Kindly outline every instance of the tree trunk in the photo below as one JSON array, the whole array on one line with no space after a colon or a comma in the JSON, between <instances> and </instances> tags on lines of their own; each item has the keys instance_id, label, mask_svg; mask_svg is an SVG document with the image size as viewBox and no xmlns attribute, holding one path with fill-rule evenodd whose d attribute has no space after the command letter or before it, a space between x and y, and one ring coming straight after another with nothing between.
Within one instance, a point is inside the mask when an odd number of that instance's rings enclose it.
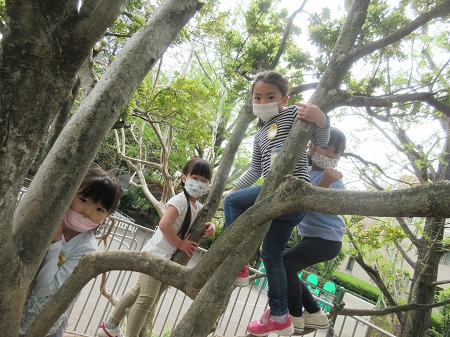
<instances>
[{"instance_id":1,"label":"tree trunk","mask_svg":"<svg viewBox=\"0 0 450 337\"><path fill-rule=\"evenodd\" d=\"M191 0L181 3L171 0L158 7L149 22L133 36L105 74L68 123L37 173L29 189L19 205L15 207L17 193L50 123L63 106L73 86L77 71L95 43L108 26L119 14L122 2L100 2L84 1L79 13L76 8L64 8L65 2L46 10L63 13L42 13L43 9L28 2L14 2L9 8L12 25L9 35L2 39L3 56L1 69L10 70L1 72L0 83L2 95L0 102L0 140L4 151L0 151L0 217L1 221L0 256L4 266L0 294L0 329L5 336L17 336L21 313L28 288L44 256L56 229L107 132L111 129L125 105L148 72L189 20L202 6L196 1ZM21 61L18 57L24 57L22 50L29 51L31 41L37 45L30 53L37 56ZM43 41L35 41L36 30L41 34ZM57 15L59 20L44 20L52 15ZM29 114L34 114L33 123L29 121ZM52 36L58 36L62 40L54 41ZM59 26L66 19L70 24ZM69 31L63 34L53 33L65 30ZM36 63L32 67L28 66L32 60ZM24 69L16 69L25 65Z\"/></svg>"},{"instance_id":2,"label":"tree trunk","mask_svg":"<svg viewBox=\"0 0 450 337\"><path fill-rule=\"evenodd\" d=\"M419 246L418 253L417 267L414 272L413 278L412 293L411 300L416 303L425 304L431 304L435 302L435 297L436 287L434 283L437 279L440 260L443 254L436 249L440 244L435 242L442 242L443 234L444 219L427 218L425 228L425 234L421 241L423 243ZM428 332L431 325L431 308L405 312L401 324L401 332L399 337L407 337L411 336L424 337L428 336ZM425 238L428 234L428 239Z\"/></svg>"}]
</instances>

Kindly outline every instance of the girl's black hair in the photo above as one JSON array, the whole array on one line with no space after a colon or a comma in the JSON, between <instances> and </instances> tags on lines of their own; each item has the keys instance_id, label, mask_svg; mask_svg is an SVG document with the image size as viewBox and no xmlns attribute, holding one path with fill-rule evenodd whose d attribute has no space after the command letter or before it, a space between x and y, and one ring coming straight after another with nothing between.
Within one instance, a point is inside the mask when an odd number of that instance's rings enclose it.
<instances>
[{"instance_id":1,"label":"girl's black hair","mask_svg":"<svg viewBox=\"0 0 450 337\"><path fill-rule=\"evenodd\" d=\"M283 98L287 96L290 88L288 80L286 76L278 72L273 71L269 69L268 71L264 71L256 75L252 84L251 90L252 96L253 94L255 84L261 81L270 84L276 85L281 93ZM258 118L257 127L259 130L264 124L264 122Z\"/></svg>"},{"instance_id":2,"label":"girl's black hair","mask_svg":"<svg viewBox=\"0 0 450 337\"><path fill-rule=\"evenodd\" d=\"M335 127L330 127L330 137L327 146L332 146L342 155L344 154L346 147L346 137L344 133L339 129ZM312 164L311 156L310 156L308 152L308 165L311 166Z\"/></svg>"},{"instance_id":3,"label":"girl's black hair","mask_svg":"<svg viewBox=\"0 0 450 337\"><path fill-rule=\"evenodd\" d=\"M327 145L329 146L333 146L336 150L338 150L341 155L345 152L346 146L346 137L344 133L339 129L334 127L330 127L330 136L329 141Z\"/></svg>"},{"instance_id":4,"label":"girl's black hair","mask_svg":"<svg viewBox=\"0 0 450 337\"><path fill-rule=\"evenodd\" d=\"M211 181L212 175L212 167L210 163L206 160L201 158L193 158L187 162L183 168L182 172L186 177L189 175L197 175L205 178ZM191 220L191 206L189 196L184 187L184 182L180 182L187 201L187 211L181 228L177 235L183 240L190 226Z\"/></svg>"},{"instance_id":5,"label":"girl's black hair","mask_svg":"<svg viewBox=\"0 0 450 337\"><path fill-rule=\"evenodd\" d=\"M264 71L256 75L252 84L251 93L253 94L254 87L257 82L261 81L267 83L276 85L278 88L283 97L287 96L289 91L289 84L288 80L286 76L278 72L270 70L266 71Z\"/></svg>"},{"instance_id":6,"label":"girl's black hair","mask_svg":"<svg viewBox=\"0 0 450 337\"><path fill-rule=\"evenodd\" d=\"M94 202L99 203L111 213L115 211L118 207L122 191L120 183L116 177L105 171L99 168L90 168L87 173L77 193L81 194L83 197L92 199Z\"/></svg>"}]
</instances>

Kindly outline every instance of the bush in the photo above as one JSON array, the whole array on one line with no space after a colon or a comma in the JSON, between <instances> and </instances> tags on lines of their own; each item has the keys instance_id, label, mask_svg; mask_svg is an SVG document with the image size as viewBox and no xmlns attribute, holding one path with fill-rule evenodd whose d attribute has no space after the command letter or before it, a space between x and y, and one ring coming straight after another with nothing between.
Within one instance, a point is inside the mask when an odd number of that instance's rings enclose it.
<instances>
[{"instance_id":1,"label":"bush","mask_svg":"<svg viewBox=\"0 0 450 337\"><path fill-rule=\"evenodd\" d=\"M338 285L344 288L350 292L358 295L374 303L378 301L381 291L376 287L366 282L360 280L350 275L341 272L335 271L332 278L333 282Z\"/></svg>"}]
</instances>

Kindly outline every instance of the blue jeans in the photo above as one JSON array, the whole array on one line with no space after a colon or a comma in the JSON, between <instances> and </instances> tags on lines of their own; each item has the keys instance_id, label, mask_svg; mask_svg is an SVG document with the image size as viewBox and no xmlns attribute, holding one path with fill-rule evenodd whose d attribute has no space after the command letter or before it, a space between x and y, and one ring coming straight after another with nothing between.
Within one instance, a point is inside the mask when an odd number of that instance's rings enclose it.
<instances>
[{"instance_id":1,"label":"blue jeans","mask_svg":"<svg viewBox=\"0 0 450 337\"><path fill-rule=\"evenodd\" d=\"M293 229L302 219L306 212L303 211L287 214L273 220L268 231L263 239L262 256L267 275L268 285L268 296L270 309L270 313L276 316L280 316L288 313L287 290L287 281L286 272L283 261L283 254L291 235ZM243 213L254 204L262 186L254 186L252 187L238 190L229 194L224 201L225 224L227 228Z\"/></svg>"},{"instance_id":2,"label":"blue jeans","mask_svg":"<svg viewBox=\"0 0 450 337\"><path fill-rule=\"evenodd\" d=\"M336 241L332 241L316 237L305 237L300 241L284 253L284 265L286 270L288 289L287 297L288 299L289 313L293 316L302 317L302 305L308 313L313 313L318 312L320 308L309 290L303 281L298 278L298 272L309 266L335 258L339 253L342 246L342 242Z\"/></svg>"}]
</instances>

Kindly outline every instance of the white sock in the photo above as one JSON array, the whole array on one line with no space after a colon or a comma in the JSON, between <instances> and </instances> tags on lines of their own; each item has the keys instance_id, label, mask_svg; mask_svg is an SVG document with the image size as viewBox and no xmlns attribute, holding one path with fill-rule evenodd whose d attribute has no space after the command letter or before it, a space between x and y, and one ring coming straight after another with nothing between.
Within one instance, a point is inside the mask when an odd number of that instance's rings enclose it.
<instances>
[{"instance_id":1,"label":"white sock","mask_svg":"<svg viewBox=\"0 0 450 337\"><path fill-rule=\"evenodd\" d=\"M270 315L269 317L275 321L278 322L282 323L286 321L287 319L288 314L283 314L285 315L278 316Z\"/></svg>"},{"instance_id":2,"label":"white sock","mask_svg":"<svg viewBox=\"0 0 450 337\"><path fill-rule=\"evenodd\" d=\"M105 322L105 327L108 329L114 329L118 326L117 325L112 323L108 321Z\"/></svg>"}]
</instances>

